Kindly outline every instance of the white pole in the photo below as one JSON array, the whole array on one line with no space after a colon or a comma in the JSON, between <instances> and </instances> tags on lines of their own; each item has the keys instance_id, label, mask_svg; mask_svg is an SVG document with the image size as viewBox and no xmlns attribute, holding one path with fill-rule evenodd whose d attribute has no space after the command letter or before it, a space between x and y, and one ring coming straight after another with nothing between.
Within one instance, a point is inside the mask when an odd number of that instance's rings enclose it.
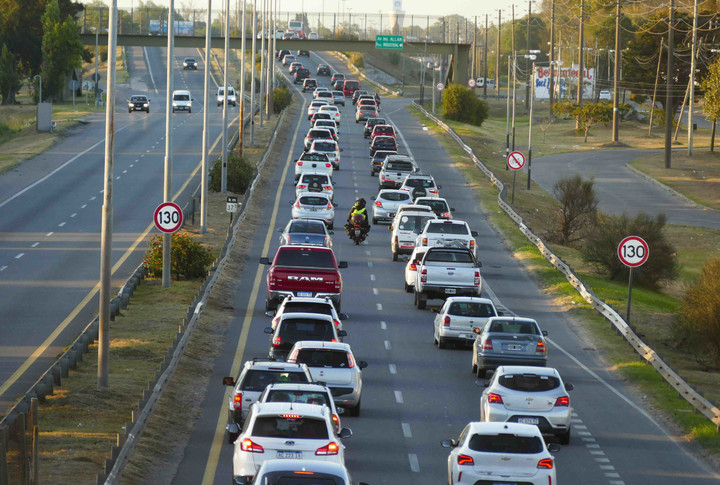
<instances>
[{"instance_id":1,"label":"white pole","mask_svg":"<svg viewBox=\"0 0 720 485\"><path fill-rule=\"evenodd\" d=\"M165 147L164 174L164 183L163 202L171 201L172 163L172 93L174 88L173 79L174 39L174 0L170 0L169 9L167 31L168 43L167 52L166 91L167 95L166 108ZM163 237L163 258L162 287L166 288L170 286L171 274L171 234L165 233Z\"/></svg>"},{"instance_id":2,"label":"white pole","mask_svg":"<svg viewBox=\"0 0 720 485\"><path fill-rule=\"evenodd\" d=\"M244 136L243 138L244 120L245 92L245 80L246 70L245 66L246 56L246 8L247 4L246 0L243 0L242 19L242 26L240 34L241 36L241 53L240 60L241 58L240 79L240 111L239 142L238 140L239 148L239 154L243 156Z\"/></svg>"},{"instance_id":3,"label":"white pole","mask_svg":"<svg viewBox=\"0 0 720 485\"><path fill-rule=\"evenodd\" d=\"M205 234L207 230L207 207L208 187L207 183L208 171L208 167L207 162L209 154L208 145L208 131L210 98L209 93L209 72L211 52L210 48L211 44L212 0L208 0L207 7L205 50L204 90L203 105L202 165L201 170L201 215L200 217L201 233Z\"/></svg>"},{"instance_id":4,"label":"white pole","mask_svg":"<svg viewBox=\"0 0 720 485\"><path fill-rule=\"evenodd\" d=\"M227 148L227 129L228 107L228 83L229 61L229 0L225 0L225 26L223 80L223 97L222 132L222 146L221 189L221 193L227 193L227 161L228 157Z\"/></svg>"},{"instance_id":5,"label":"white pole","mask_svg":"<svg viewBox=\"0 0 720 485\"><path fill-rule=\"evenodd\" d=\"M261 56L260 79L260 95L259 104L260 108L259 117L259 122L261 128L263 126L264 110L265 79L265 59L266 53L265 49L266 43L266 27L267 5L267 0L262 0L262 12L261 35L261 47L260 52Z\"/></svg>"},{"instance_id":6,"label":"white pole","mask_svg":"<svg viewBox=\"0 0 720 485\"><path fill-rule=\"evenodd\" d=\"M693 23L692 47L691 58L690 83L688 118L688 155L693 156L693 121L694 99L694 89L696 64L697 42L698 3L698 0L694 0Z\"/></svg>"},{"instance_id":7,"label":"white pole","mask_svg":"<svg viewBox=\"0 0 720 485\"><path fill-rule=\"evenodd\" d=\"M535 63L533 60L530 76L529 105L529 122L528 145L528 155L527 159L528 165L527 190L530 190L531 186L531 171L532 149L532 136L533 114L533 106L535 87Z\"/></svg>"},{"instance_id":8,"label":"white pole","mask_svg":"<svg viewBox=\"0 0 720 485\"><path fill-rule=\"evenodd\" d=\"M250 144L254 146L254 119L255 97L255 63L256 45L257 23L257 0L253 0L252 27L252 43L250 67L251 73L251 89L250 112L251 121L250 128Z\"/></svg>"}]
</instances>

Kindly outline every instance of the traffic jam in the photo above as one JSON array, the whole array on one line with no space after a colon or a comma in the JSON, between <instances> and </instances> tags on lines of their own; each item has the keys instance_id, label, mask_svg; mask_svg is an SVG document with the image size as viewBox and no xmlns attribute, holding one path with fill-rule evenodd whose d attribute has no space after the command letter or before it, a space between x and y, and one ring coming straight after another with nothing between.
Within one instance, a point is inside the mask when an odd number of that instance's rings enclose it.
<instances>
[{"instance_id":1,"label":"traffic jam","mask_svg":"<svg viewBox=\"0 0 720 485\"><path fill-rule=\"evenodd\" d=\"M569 393L574 388L548 365L547 331L534 319L518 316L483 295L482 263L476 242L477 232L465 221L454 218L451 200L443 197L442 188L412 155L391 119L382 115L379 96L363 89L360 83L320 63L315 70L316 77L287 49L276 52L278 65L288 68L288 77L310 96L306 115L308 127L300 152L294 159L294 201L279 231L277 251L260 259L267 266L265 310L270 319L264 331L268 337L268 357L245 362L238 376L225 377L223 383L232 389L228 396L226 435L233 450L233 484L320 483L354 484L345 465L345 441L353 437L348 418L361 416L364 361L352 351L352 337L342 323L350 317L342 312L343 270L349 264L335 257L342 228L353 246L363 244L366 238L389 239L388 257L404 266L403 288L420 314L432 314L432 338L437 348L468 348L467 367L484 385L479 402L479 413L452 439L441 440L440 445L448 450L447 475L449 484L557 484L554 452L570 443L572 410ZM352 128L352 119L369 147L367 167L370 176L377 179L377 194L356 200L349 212L336 213L334 174L349 164L342 157L342 138L352 136L340 130ZM290 481L271 481L285 473Z\"/></svg>"}]
</instances>

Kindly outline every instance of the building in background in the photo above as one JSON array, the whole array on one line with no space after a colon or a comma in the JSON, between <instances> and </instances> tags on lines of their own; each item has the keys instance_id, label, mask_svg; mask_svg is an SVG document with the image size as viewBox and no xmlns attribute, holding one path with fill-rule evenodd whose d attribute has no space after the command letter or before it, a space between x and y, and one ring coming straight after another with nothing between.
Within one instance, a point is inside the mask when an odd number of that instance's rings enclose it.
<instances>
[{"instance_id":1,"label":"building in background","mask_svg":"<svg viewBox=\"0 0 720 485\"><path fill-rule=\"evenodd\" d=\"M390 20L391 32L395 35L399 35L403 26L404 17L405 13L402 9L402 0L393 0L393 8L390 14Z\"/></svg>"}]
</instances>

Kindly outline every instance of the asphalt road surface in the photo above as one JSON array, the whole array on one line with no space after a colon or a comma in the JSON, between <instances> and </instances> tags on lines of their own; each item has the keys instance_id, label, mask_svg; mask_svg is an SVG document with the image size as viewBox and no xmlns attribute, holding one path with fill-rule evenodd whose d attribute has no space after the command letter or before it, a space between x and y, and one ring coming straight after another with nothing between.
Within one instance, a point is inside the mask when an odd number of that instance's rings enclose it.
<instances>
[{"instance_id":1,"label":"asphalt road surface","mask_svg":"<svg viewBox=\"0 0 720 485\"><path fill-rule=\"evenodd\" d=\"M484 385L471 374L471 352L463 349L438 350L433 344L432 327L434 313L415 309L412 295L403 291L404 263L392 262L388 226L374 225L365 243L356 247L345 235L341 225L353 201L360 196L369 200L377 191L377 178L369 176L368 141L362 138L361 125L354 123L354 109L351 104L341 109L341 170L335 173L337 210L334 246L337 258L349 262L344 272L343 311L351 316L343 323L356 358L370 363L363 373L362 411L360 417L341 416L343 425L353 429L353 437L345 440L347 465L355 480L375 484L410 485L447 483L447 450L440 447L440 439L455 438L468 422L479 419L479 398ZM535 318L550 335L549 364L559 369L565 381L576 385L570 397L574 412L572 442L555 455L560 484L607 485L663 485L667 484L702 485L718 482L719 477L685 451L645 410L644 402L635 398L625 385L596 358L596 353L575 331L562 310L557 308L505 248L501 237L488 225L484 210L498 210L494 207L483 208L438 141L405 109L407 99L385 99L381 102L381 115L390 118L400 132L401 153L412 153L423 171L433 175L442 187L440 193L457 209L453 217L467 221L478 233L478 257L483 263L484 295L493 298L497 306L515 314ZM173 484L226 484L231 481L233 445L227 444L225 434L227 389L220 382L245 360L268 355L268 336L262 332L271 320L264 315L265 267L253 262L264 256L273 256L278 245L276 228L283 226L291 216L288 202L294 200L292 162L302 150L302 139L309 126L305 112L310 93L306 93L300 114L292 121L290 134L274 179L278 192L271 195L258 232L250 242L249 264L243 273L237 275L242 284L232 304L237 312L215 367L200 415ZM332 57L324 56L340 73L348 71ZM313 74L318 59L314 54L309 63ZM328 85L329 78L322 77L319 84Z\"/></svg>"},{"instance_id":2,"label":"asphalt road surface","mask_svg":"<svg viewBox=\"0 0 720 485\"><path fill-rule=\"evenodd\" d=\"M103 201L103 188L105 119L103 113L91 115L86 126L74 130L50 149L0 177L0 400L0 415L25 392L97 313L99 286L101 210ZM166 63L165 49L130 48L130 61L134 67L132 88L120 88L117 96L113 202L114 208L114 231L112 251L113 287L119 287L141 262L147 248L146 235L157 231L152 224L154 210L163 200ZM174 89L189 89L195 96L193 113L178 112L173 117L173 160L172 197L182 205L199 183L199 166L201 158L203 65L196 71L182 71L182 58L191 55L198 57L195 49L176 49L175 54ZM128 113L126 101L130 94L147 94L151 100L150 113ZM219 137L221 117L211 116L210 143ZM210 108L214 114L220 112L212 95ZM238 108L231 108L232 118L237 116Z\"/></svg>"}]
</instances>

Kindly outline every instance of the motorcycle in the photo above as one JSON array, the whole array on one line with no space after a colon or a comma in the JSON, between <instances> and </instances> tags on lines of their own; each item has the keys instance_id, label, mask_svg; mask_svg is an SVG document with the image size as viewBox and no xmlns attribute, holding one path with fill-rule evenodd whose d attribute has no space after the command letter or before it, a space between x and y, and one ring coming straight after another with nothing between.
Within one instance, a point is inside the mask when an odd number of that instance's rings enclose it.
<instances>
[{"instance_id":1,"label":"motorcycle","mask_svg":"<svg viewBox=\"0 0 720 485\"><path fill-rule=\"evenodd\" d=\"M351 240L353 240L356 245L358 245L365 239L366 235L364 228L364 220L363 216L359 215L354 215L348 228L348 234Z\"/></svg>"}]
</instances>

